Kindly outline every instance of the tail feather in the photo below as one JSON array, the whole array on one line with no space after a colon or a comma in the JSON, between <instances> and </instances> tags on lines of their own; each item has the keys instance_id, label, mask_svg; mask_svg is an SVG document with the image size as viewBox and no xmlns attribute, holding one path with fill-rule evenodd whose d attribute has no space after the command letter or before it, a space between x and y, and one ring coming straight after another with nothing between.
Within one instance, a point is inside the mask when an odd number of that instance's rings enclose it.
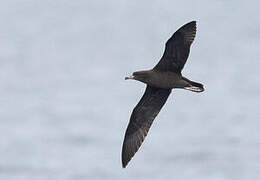
<instances>
[{"instance_id":1,"label":"tail feather","mask_svg":"<svg viewBox=\"0 0 260 180\"><path fill-rule=\"evenodd\" d=\"M183 88L194 92L202 92L205 90L199 87L192 86L190 87L185 87Z\"/></svg>"},{"instance_id":2,"label":"tail feather","mask_svg":"<svg viewBox=\"0 0 260 180\"><path fill-rule=\"evenodd\" d=\"M182 78L184 79L188 82L188 86L187 86L183 88L194 92L203 92L204 90L203 84L189 80L186 78Z\"/></svg>"}]
</instances>

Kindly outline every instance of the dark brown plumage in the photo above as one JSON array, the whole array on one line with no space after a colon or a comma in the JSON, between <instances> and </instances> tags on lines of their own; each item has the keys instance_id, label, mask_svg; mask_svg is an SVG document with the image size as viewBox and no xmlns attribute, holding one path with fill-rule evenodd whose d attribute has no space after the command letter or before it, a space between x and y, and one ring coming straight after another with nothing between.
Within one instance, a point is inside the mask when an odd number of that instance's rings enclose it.
<instances>
[{"instance_id":1,"label":"dark brown plumage","mask_svg":"<svg viewBox=\"0 0 260 180\"><path fill-rule=\"evenodd\" d=\"M180 73L184 66L186 62L189 55L190 49L190 47L195 37L196 33L196 23L197 22L193 21L183 26L175 32L172 36L166 43L166 45L164 53L161 59L158 64L154 67L155 70L162 71L171 71L173 72Z\"/></svg>"},{"instance_id":2,"label":"dark brown plumage","mask_svg":"<svg viewBox=\"0 0 260 180\"><path fill-rule=\"evenodd\" d=\"M134 79L142 82L147 84L145 92L141 99L134 109L130 118L130 121L126 130L123 144L122 153L122 166L126 167L127 164L138 150L146 136L150 128L153 121L158 114L165 103L171 92L172 88L181 88L196 92L200 92L204 91L203 85L199 83L190 80L182 76L181 72L186 62L189 55L190 47L195 37L196 33L196 23L197 22L193 21L183 26L174 33L171 38L167 41L164 53L161 59L157 65L151 70L145 71L140 71L134 72L132 76L125 78L128 79Z\"/></svg>"}]
</instances>

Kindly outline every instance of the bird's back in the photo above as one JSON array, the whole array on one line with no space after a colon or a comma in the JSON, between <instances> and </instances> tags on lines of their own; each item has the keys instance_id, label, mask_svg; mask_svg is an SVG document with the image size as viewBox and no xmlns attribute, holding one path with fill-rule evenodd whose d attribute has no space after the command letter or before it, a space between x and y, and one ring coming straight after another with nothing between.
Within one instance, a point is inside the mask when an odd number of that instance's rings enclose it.
<instances>
[{"instance_id":1,"label":"bird's back","mask_svg":"<svg viewBox=\"0 0 260 180\"><path fill-rule=\"evenodd\" d=\"M183 86L182 77L181 75L176 73L167 71L168 72L163 72L152 70L152 73L150 73L150 77L147 83L149 85L154 87L166 89L170 89L177 88Z\"/></svg>"}]
</instances>

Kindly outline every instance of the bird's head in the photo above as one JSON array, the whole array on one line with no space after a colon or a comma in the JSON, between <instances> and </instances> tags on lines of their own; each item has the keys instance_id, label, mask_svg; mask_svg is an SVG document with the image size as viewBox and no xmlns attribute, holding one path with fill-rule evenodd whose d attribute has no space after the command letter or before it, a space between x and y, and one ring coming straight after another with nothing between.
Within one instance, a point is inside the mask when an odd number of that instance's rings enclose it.
<instances>
[{"instance_id":1,"label":"bird's head","mask_svg":"<svg viewBox=\"0 0 260 180\"><path fill-rule=\"evenodd\" d=\"M139 71L135 72L131 75L127 77L125 77L125 80L132 79L137 80L143 82L145 82L149 79L150 71Z\"/></svg>"}]
</instances>

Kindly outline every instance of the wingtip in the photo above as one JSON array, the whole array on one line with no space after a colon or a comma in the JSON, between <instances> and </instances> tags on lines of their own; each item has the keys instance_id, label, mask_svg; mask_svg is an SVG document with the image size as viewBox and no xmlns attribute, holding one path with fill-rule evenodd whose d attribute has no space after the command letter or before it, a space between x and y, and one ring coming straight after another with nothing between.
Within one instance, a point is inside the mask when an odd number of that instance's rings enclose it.
<instances>
[{"instance_id":1,"label":"wingtip","mask_svg":"<svg viewBox=\"0 0 260 180\"><path fill-rule=\"evenodd\" d=\"M197 21L195 20L188 22L191 23L195 23L196 25Z\"/></svg>"},{"instance_id":2,"label":"wingtip","mask_svg":"<svg viewBox=\"0 0 260 180\"><path fill-rule=\"evenodd\" d=\"M122 161L122 168L126 168L126 167L128 163L129 162Z\"/></svg>"},{"instance_id":3,"label":"wingtip","mask_svg":"<svg viewBox=\"0 0 260 180\"><path fill-rule=\"evenodd\" d=\"M128 161L124 155L125 153L125 149L124 145L123 145L121 157L122 158L121 161L122 164L122 168L126 168L127 164L128 164L129 160Z\"/></svg>"},{"instance_id":4,"label":"wingtip","mask_svg":"<svg viewBox=\"0 0 260 180\"><path fill-rule=\"evenodd\" d=\"M191 21L191 22L187 24L193 24L191 25L195 26L195 29L197 25L197 21L193 20L195 21Z\"/></svg>"},{"instance_id":5,"label":"wingtip","mask_svg":"<svg viewBox=\"0 0 260 180\"><path fill-rule=\"evenodd\" d=\"M195 27L195 29L197 25L197 21L194 20L189 22L187 24L185 24L189 26L190 25ZM184 26L185 26L185 25L184 25Z\"/></svg>"}]
</instances>

